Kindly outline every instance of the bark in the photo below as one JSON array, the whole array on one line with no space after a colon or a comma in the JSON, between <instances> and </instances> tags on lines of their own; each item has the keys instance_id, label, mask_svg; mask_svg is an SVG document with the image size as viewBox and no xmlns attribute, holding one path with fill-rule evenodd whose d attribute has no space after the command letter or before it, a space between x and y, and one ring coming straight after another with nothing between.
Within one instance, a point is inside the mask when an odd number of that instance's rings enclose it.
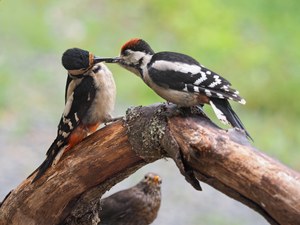
<instances>
[{"instance_id":1,"label":"bark","mask_svg":"<svg viewBox=\"0 0 300 225\"><path fill-rule=\"evenodd\" d=\"M173 105L154 105L147 107L138 107L128 110L125 119L109 125L91 135L65 155L55 167L50 168L42 178L35 183L31 185L32 176L25 180L7 196L0 208L0 224L97 224L99 220L98 214L100 198L105 191L109 190L112 186L136 171L140 167L163 157L169 157L174 160L180 171L194 188L200 190L199 180L207 183L218 190L235 199L247 205L262 215L272 224L282 224L287 225L300 224L300 175L277 161L269 157L252 147L242 132L234 129L224 131L216 126L202 114L185 111L179 114Z\"/></svg>"}]
</instances>

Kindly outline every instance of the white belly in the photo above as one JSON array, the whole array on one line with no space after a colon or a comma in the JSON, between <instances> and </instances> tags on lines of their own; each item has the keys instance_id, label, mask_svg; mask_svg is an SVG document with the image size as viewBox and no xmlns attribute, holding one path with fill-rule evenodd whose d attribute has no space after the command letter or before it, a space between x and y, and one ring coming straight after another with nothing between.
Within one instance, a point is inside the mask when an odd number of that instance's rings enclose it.
<instances>
[{"instance_id":1,"label":"white belly","mask_svg":"<svg viewBox=\"0 0 300 225\"><path fill-rule=\"evenodd\" d=\"M199 104L198 100L197 99L198 95L195 93L190 93L182 91L176 91L178 90L164 88L153 83L151 79L150 79L148 75L147 75L145 76L144 77L145 83L151 88L161 97L168 101L176 104L180 106L184 106L186 107L193 106Z\"/></svg>"},{"instance_id":2,"label":"white belly","mask_svg":"<svg viewBox=\"0 0 300 225\"><path fill-rule=\"evenodd\" d=\"M116 88L112 73L108 70L108 69L104 64L100 63L101 67L101 69L95 74L93 74L96 88L98 89L95 97L89 110L88 111L87 115L83 120L84 123L92 124L100 122L101 123L105 122L111 118L111 113L113 112L115 103L116 93Z\"/></svg>"}]
</instances>

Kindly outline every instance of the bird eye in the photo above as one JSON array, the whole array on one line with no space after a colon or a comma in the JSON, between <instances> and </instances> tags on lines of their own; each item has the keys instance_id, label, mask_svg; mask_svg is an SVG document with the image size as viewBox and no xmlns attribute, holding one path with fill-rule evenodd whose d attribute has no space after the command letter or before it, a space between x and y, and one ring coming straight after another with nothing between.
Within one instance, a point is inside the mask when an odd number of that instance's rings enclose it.
<instances>
[{"instance_id":1,"label":"bird eye","mask_svg":"<svg viewBox=\"0 0 300 225\"><path fill-rule=\"evenodd\" d=\"M131 53L127 50L126 50L122 53L123 56L127 56Z\"/></svg>"}]
</instances>

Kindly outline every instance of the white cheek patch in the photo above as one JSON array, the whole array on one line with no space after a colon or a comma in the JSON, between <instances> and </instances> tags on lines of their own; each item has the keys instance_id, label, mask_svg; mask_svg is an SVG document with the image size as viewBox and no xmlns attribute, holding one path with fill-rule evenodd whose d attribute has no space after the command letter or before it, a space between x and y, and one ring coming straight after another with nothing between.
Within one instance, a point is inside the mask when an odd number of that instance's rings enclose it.
<instances>
[{"instance_id":1,"label":"white cheek patch","mask_svg":"<svg viewBox=\"0 0 300 225\"><path fill-rule=\"evenodd\" d=\"M129 54L128 56L122 56L124 57L124 61L128 61L131 64L138 64L139 60L145 57L147 54L143 52L139 51L134 51L128 50Z\"/></svg>"}]
</instances>

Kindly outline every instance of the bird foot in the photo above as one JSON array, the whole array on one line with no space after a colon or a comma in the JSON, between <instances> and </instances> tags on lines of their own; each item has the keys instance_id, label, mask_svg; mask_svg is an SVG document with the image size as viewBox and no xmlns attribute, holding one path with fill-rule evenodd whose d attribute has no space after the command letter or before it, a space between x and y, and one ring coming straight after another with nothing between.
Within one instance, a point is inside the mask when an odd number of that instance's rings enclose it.
<instances>
[{"instance_id":1,"label":"bird foot","mask_svg":"<svg viewBox=\"0 0 300 225\"><path fill-rule=\"evenodd\" d=\"M204 111L203 110L203 105L199 105L195 106L192 106L190 110L191 110L191 114L197 115L201 115L207 118L208 118Z\"/></svg>"},{"instance_id":2,"label":"bird foot","mask_svg":"<svg viewBox=\"0 0 300 225\"><path fill-rule=\"evenodd\" d=\"M120 117L111 118L105 121L104 124L105 126L110 123L111 123L124 119L124 116L120 116Z\"/></svg>"},{"instance_id":3,"label":"bird foot","mask_svg":"<svg viewBox=\"0 0 300 225\"><path fill-rule=\"evenodd\" d=\"M199 106L184 107L182 106L172 105L171 108L168 104L168 115L169 117L180 116L198 115L203 115L201 116L207 117L202 108L203 107L199 105Z\"/></svg>"}]
</instances>

